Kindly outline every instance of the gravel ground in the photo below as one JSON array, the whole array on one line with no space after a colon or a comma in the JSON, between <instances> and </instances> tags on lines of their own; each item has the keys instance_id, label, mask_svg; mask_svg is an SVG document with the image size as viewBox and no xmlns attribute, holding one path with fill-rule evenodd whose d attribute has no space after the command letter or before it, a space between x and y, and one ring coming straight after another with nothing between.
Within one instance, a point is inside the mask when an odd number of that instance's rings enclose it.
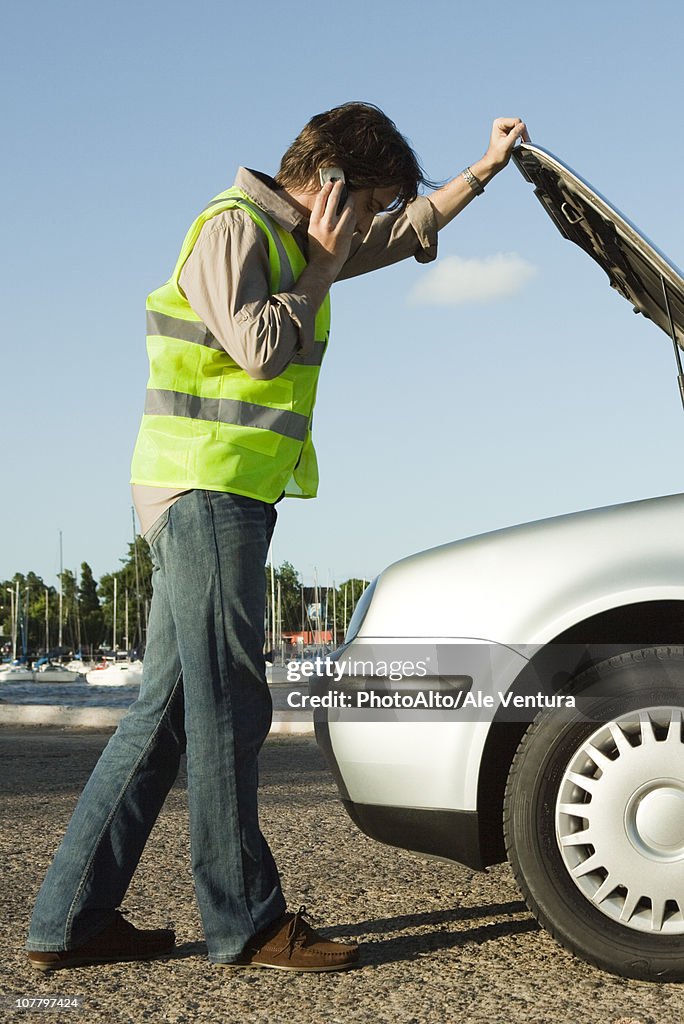
<instances>
[{"instance_id":1,"label":"gravel ground","mask_svg":"<svg viewBox=\"0 0 684 1024\"><path fill-rule=\"evenodd\" d=\"M44 976L27 967L23 945L32 902L79 792L110 733L48 728L0 729L2 753L3 944L1 1020L18 1021L22 1016L49 1020L205 1022L347 1024L433 1024L451 1020L469 1024L529 1021L542 1024L680 1024L684 1019L684 986L651 984L617 979L573 958L536 926L521 899L507 865L480 874L455 865L423 859L373 843L354 828L337 800L337 793L313 738L271 738L264 748L261 775L262 828L271 843L291 905L305 904L324 935L363 942L363 967L339 974L299 975L276 971L220 969L208 963L189 870L186 790L183 772L170 794L122 908L138 926L175 926L178 942L176 954L167 961L82 968ZM12 1010L8 997L83 996L85 1017L77 1011L40 1012Z\"/></svg>"}]
</instances>

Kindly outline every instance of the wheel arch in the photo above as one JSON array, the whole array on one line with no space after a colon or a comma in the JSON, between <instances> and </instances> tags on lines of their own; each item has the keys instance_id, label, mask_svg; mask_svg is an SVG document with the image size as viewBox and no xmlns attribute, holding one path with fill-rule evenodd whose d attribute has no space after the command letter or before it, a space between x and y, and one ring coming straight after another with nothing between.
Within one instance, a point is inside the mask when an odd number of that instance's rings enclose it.
<instances>
[{"instance_id":1,"label":"wheel arch","mask_svg":"<svg viewBox=\"0 0 684 1024\"><path fill-rule=\"evenodd\" d=\"M531 695L541 691L548 695L556 693L579 673L613 655L636 649L665 645L681 645L684 641L684 600L653 600L614 607L580 621L551 640L538 651L514 681L509 691L517 695ZM499 863L506 859L502 822L505 784L514 754L528 726L530 721L504 721L505 711L500 710L491 725L483 748L478 778L477 801L480 847L484 865Z\"/></svg>"}]
</instances>

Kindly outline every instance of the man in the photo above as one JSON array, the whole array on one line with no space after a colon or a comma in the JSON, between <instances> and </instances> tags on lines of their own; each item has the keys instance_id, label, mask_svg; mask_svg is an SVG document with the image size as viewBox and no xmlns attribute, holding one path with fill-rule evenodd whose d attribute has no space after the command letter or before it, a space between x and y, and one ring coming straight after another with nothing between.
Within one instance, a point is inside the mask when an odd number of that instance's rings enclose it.
<instances>
[{"instance_id":1,"label":"man","mask_svg":"<svg viewBox=\"0 0 684 1024\"><path fill-rule=\"evenodd\" d=\"M143 419L133 460L134 499L153 560L154 591L140 696L111 739L86 786L36 901L27 944L31 964L42 971L92 962L143 959L170 953L176 937L170 929L138 930L117 911L186 750L193 876L210 959L214 964L322 971L350 968L358 959L357 946L323 940L303 919L303 910L287 913L274 860L259 828L257 808L257 757L271 723L271 701L263 670L264 566L276 517L275 504L284 496L315 497L319 478L310 427L318 374L328 339L330 286L335 282L412 256L424 263L436 257L436 234L507 164L514 143L527 133L520 119L495 120L486 155L428 198L417 195L420 184L428 184L409 145L390 120L374 106L352 102L313 117L286 153L275 179L241 168L234 187L216 197L192 224L170 280L150 295L147 306L150 377ZM347 201L341 180L318 183L322 168L341 168L346 178Z\"/></svg>"}]
</instances>

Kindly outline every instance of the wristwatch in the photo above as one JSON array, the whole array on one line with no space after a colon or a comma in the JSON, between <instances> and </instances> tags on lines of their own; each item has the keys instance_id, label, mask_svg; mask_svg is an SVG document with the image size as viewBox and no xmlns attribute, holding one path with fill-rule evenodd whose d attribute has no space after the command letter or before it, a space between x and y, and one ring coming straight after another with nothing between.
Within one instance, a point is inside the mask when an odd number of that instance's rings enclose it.
<instances>
[{"instance_id":1,"label":"wristwatch","mask_svg":"<svg viewBox=\"0 0 684 1024\"><path fill-rule=\"evenodd\" d=\"M484 193L484 187L479 179L471 171L470 167L466 167L462 172L462 176L476 195L480 195Z\"/></svg>"}]
</instances>

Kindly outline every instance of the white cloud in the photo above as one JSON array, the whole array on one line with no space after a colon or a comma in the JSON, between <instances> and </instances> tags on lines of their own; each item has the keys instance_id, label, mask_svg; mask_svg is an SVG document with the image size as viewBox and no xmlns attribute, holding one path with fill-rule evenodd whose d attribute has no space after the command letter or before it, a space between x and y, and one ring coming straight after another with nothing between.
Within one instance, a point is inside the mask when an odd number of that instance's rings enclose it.
<instances>
[{"instance_id":1,"label":"white cloud","mask_svg":"<svg viewBox=\"0 0 684 1024\"><path fill-rule=\"evenodd\" d=\"M489 302L509 297L519 292L536 273L536 267L516 253L501 253L480 259L451 256L443 258L426 272L408 296L411 304L444 305L456 305Z\"/></svg>"}]
</instances>

